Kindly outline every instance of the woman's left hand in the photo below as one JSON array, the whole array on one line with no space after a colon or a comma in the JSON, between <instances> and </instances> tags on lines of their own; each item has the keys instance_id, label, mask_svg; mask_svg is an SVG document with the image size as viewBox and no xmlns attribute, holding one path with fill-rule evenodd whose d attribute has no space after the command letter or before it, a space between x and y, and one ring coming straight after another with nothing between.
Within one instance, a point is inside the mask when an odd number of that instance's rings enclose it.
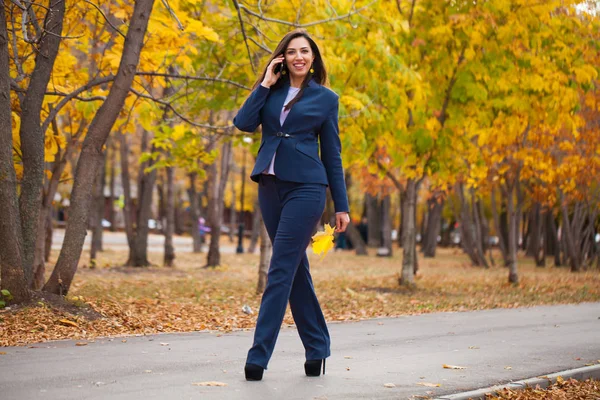
<instances>
[{"instance_id":1,"label":"woman's left hand","mask_svg":"<svg viewBox=\"0 0 600 400\"><path fill-rule=\"evenodd\" d=\"M339 232L345 232L348 225L350 221L350 218L348 213L342 212L344 213L337 213L336 216L336 231Z\"/></svg>"}]
</instances>

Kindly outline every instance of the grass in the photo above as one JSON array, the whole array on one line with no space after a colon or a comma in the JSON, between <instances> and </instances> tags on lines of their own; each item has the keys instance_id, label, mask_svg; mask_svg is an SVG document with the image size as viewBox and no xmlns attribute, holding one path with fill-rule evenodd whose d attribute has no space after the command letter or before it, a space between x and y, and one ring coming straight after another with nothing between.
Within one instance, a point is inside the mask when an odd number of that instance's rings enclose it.
<instances>
[{"instance_id":1,"label":"grass","mask_svg":"<svg viewBox=\"0 0 600 400\"><path fill-rule=\"evenodd\" d=\"M223 254L221 267L203 270L206 254L178 253L175 268L155 266L144 268L121 267L127 257L127 252L110 250L100 253L96 269L85 268L82 260L67 300L74 306L70 309L58 308L43 300L26 307L15 307L0 312L0 346L21 345L63 338L90 339L100 336L205 330L228 331L253 327L261 298L256 293L258 254ZM600 271L594 270L573 274L566 268L536 268L531 259L519 259L520 284L508 285L508 271L499 265L488 270L472 266L459 249L439 249L436 259L419 259L420 268L414 289L401 288L397 284L401 266L401 252L396 249L393 258L383 258L374 256L358 257L352 252L331 252L323 260L309 253L314 284L327 321L354 321L369 318L447 311L461 311L521 307L545 304L574 303L600 300ZM94 319L72 310L92 309L102 317ZM162 253L149 253L150 260L158 266L162 263ZM250 315L241 311L245 304L255 311ZM283 323L294 324L289 310ZM58 255L53 251L49 265L53 265Z\"/></svg>"}]
</instances>

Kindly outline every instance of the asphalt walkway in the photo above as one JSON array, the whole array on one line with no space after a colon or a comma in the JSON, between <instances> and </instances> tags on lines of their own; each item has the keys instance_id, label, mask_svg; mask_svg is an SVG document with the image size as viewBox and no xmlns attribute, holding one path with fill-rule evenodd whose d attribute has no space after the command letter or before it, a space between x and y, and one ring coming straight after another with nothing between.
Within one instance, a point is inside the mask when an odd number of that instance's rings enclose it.
<instances>
[{"instance_id":1,"label":"asphalt walkway","mask_svg":"<svg viewBox=\"0 0 600 400\"><path fill-rule=\"evenodd\" d=\"M246 382L243 373L245 356L252 340L252 331L243 331L226 334L203 332L105 339L99 339L82 346L73 341L50 342L27 347L2 348L0 352L0 394L3 399L228 399L411 399L441 396L579 367L600 362L600 303L585 303L578 305L567 305L454 313L441 313L357 322L330 324L332 355L327 361L327 375L317 378L308 378L303 373L304 350L294 328L283 328L270 365L261 382ZM207 382L218 382L226 386L200 386ZM461 367L465 369L446 369L443 364Z\"/></svg>"}]
</instances>

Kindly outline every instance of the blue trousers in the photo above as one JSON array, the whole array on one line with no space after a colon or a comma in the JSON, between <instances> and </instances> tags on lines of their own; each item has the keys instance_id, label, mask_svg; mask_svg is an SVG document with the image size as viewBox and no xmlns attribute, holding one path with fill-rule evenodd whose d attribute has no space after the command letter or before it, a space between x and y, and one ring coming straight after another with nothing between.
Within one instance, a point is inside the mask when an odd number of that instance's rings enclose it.
<instances>
[{"instance_id":1,"label":"blue trousers","mask_svg":"<svg viewBox=\"0 0 600 400\"><path fill-rule=\"evenodd\" d=\"M323 212L326 198L326 186L321 184L312 184L283 181L273 176L262 175L259 184L259 202L264 222L273 245L273 251L267 279L267 283L262 299L252 346L248 353L247 362L258 365L266 369L274 348L289 300L291 311L299 334L305 349L306 360L327 358L330 354L330 338L324 317L315 293L310 273L306 250L316 226Z\"/></svg>"}]
</instances>

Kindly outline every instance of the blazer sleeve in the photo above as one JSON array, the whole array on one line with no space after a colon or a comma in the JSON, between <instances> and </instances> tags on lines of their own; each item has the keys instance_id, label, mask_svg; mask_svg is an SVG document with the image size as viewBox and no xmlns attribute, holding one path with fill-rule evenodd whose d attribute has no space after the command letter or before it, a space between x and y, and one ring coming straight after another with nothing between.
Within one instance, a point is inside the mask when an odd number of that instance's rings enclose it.
<instances>
[{"instance_id":1,"label":"blazer sleeve","mask_svg":"<svg viewBox=\"0 0 600 400\"><path fill-rule=\"evenodd\" d=\"M336 213L343 212L349 212L349 208L341 156L341 144L339 136L338 120L339 98L336 96L334 105L328 114L321 127L320 134L321 159L324 164Z\"/></svg>"},{"instance_id":2,"label":"blazer sleeve","mask_svg":"<svg viewBox=\"0 0 600 400\"><path fill-rule=\"evenodd\" d=\"M246 100L234 118L233 123L239 130L247 132L254 132L261 123L260 112L265 103L269 93L270 89L259 84Z\"/></svg>"}]
</instances>

